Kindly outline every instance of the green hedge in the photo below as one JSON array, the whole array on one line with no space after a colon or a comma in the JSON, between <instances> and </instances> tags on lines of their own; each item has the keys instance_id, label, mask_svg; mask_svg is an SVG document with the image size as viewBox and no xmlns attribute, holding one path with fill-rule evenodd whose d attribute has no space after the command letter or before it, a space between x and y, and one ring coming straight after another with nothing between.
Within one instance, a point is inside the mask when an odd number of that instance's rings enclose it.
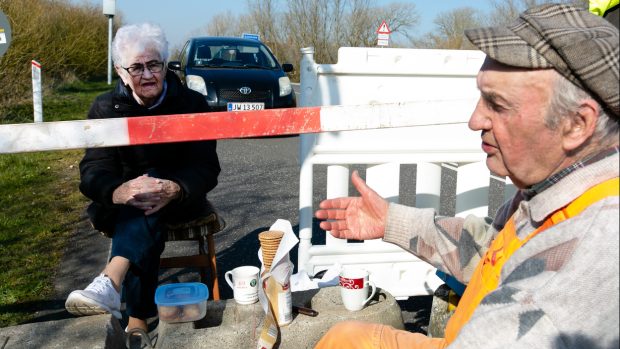
<instances>
[{"instance_id":1,"label":"green hedge","mask_svg":"<svg viewBox=\"0 0 620 349\"><path fill-rule=\"evenodd\" d=\"M23 103L32 99L31 60L35 60L42 64L42 78L45 94L58 84L77 80L105 78L107 70L108 20L103 14L100 7L84 3L74 5L65 0L0 0L0 8L9 20L12 32L11 46L0 60L0 123L5 119L8 107Z\"/></svg>"}]
</instances>

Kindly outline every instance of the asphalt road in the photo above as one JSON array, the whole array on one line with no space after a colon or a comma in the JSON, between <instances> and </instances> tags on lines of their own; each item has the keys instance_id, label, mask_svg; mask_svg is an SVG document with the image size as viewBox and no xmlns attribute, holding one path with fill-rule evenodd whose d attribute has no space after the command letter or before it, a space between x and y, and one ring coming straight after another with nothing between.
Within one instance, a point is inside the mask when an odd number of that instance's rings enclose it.
<instances>
[{"instance_id":1,"label":"asphalt road","mask_svg":"<svg viewBox=\"0 0 620 349\"><path fill-rule=\"evenodd\" d=\"M258 254L259 243L257 237L260 232L265 231L278 219L288 220L297 232L298 222L298 195L299 191L298 136L272 138L223 140L218 142L218 152L222 169L218 185L208 196L226 222L226 229L215 237L218 265L222 272L241 265L259 265ZM223 286L224 296L233 296L228 286Z\"/></svg>"}]
</instances>

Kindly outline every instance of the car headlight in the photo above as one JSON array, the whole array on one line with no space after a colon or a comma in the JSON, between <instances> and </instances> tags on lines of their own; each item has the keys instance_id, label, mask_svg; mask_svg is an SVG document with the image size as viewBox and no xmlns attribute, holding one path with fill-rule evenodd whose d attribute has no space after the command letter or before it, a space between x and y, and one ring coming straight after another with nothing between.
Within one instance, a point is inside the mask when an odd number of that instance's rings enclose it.
<instances>
[{"instance_id":1,"label":"car headlight","mask_svg":"<svg viewBox=\"0 0 620 349\"><path fill-rule=\"evenodd\" d=\"M285 76L279 78L279 96L282 97L288 95L292 92L292 86L290 80L287 76Z\"/></svg>"},{"instance_id":2,"label":"car headlight","mask_svg":"<svg viewBox=\"0 0 620 349\"><path fill-rule=\"evenodd\" d=\"M203 78L199 76L195 75L187 75L186 77L186 81L187 87L196 91L204 95L205 96L207 96L207 90L205 82Z\"/></svg>"}]
</instances>

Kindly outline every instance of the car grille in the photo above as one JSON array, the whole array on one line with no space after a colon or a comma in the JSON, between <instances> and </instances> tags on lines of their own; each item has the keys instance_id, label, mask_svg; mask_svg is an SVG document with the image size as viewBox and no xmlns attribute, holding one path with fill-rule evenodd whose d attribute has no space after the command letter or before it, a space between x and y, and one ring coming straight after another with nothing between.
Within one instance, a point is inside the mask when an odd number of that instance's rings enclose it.
<instances>
[{"instance_id":1,"label":"car grille","mask_svg":"<svg viewBox=\"0 0 620 349\"><path fill-rule=\"evenodd\" d=\"M246 95L242 94L236 89L221 89L219 95L220 99L228 101L241 102L263 101L271 99L271 90L263 90L257 91L253 90L250 94Z\"/></svg>"}]
</instances>

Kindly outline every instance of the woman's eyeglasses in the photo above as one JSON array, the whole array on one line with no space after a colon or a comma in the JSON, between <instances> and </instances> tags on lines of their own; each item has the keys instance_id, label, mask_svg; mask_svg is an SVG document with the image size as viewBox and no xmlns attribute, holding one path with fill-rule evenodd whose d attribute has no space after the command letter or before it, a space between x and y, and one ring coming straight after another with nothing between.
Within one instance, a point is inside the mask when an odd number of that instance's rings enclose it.
<instances>
[{"instance_id":1,"label":"woman's eyeglasses","mask_svg":"<svg viewBox=\"0 0 620 349\"><path fill-rule=\"evenodd\" d=\"M145 65L141 64L135 64L128 67L121 67L127 71L130 75L135 77L140 76L144 73ZM154 61L146 63L146 68L152 73L158 73L162 71L164 66L164 62Z\"/></svg>"}]
</instances>

